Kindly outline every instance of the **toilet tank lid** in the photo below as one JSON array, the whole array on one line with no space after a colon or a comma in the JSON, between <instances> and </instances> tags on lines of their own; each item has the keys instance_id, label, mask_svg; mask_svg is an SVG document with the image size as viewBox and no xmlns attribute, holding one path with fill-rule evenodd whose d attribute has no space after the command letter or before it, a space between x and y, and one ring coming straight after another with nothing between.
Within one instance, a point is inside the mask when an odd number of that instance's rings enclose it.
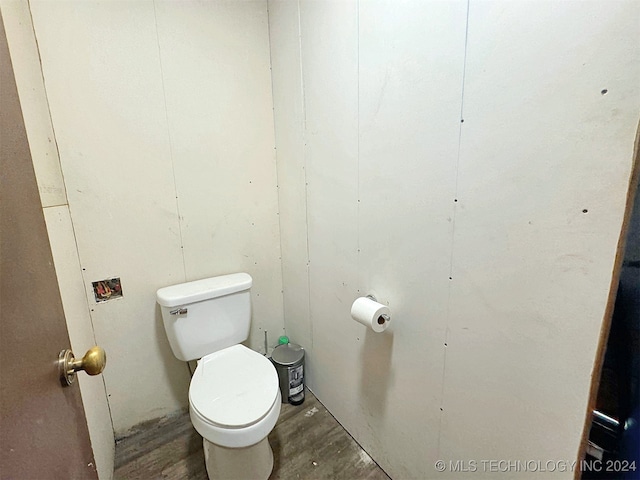
<instances>
[{"instance_id":1,"label":"toilet tank lid","mask_svg":"<svg viewBox=\"0 0 640 480\"><path fill-rule=\"evenodd\" d=\"M249 289L252 284L252 277L246 273L236 273L227 275L220 276L184 283L162 288L157 291L157 301L161 306L168 307L173 307L193 303L227 295Z\"/></svg>"}]
</instances>

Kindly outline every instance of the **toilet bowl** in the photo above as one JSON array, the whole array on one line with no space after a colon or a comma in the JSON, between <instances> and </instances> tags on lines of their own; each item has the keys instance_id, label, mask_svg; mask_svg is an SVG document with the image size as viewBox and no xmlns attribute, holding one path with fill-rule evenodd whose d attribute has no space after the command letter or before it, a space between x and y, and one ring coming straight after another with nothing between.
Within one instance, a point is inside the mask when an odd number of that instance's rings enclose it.
<instances>
[{"instance_id":1,"label":"toilet bowl","mask_svg":"<svg viewBox=\"0 0 640 480\"><path fill-rule=\"evenodd\" d=\"M254 445L266 437L275 425L280 411L280 395L276 370L266 357L242 345L236 345L205 356L199 361L190 384L189 395L190 417L195 428L204 438L217 445L233 448L242 448Z\"/></svg>"},{"instance_id":2,"label":"toilet bowl","mask_svg":"<svg viewBox=\"0 0 640 480\"><path fill-rule=\"evenodd\" d=\"M203 357L198 363L189 387L189 407L192 424L204 440L205 461L209 477L231 479L268 478L273 466L273 453L266 438L276 424L281 409L281 401L276 372L268 358L242 345L236 345Z\"/></svg>"},{"instance_id":3,"label":"toilet bowl","mask_svg":"<svg viewBox=\"0 0 640 480\"><path fill-rule=\"evenodd\" d=\"M189 387L189 407L192 424L202 437L207 471L209 479L268 479L274 465L273 454L267 438L277 421L282 406L277 373L274 366L265 356L240 344L248 337L250 317L250 303L249 290L253 281L247 273L238 273L163 288L157 291L157 300L161 307L164 325L172 349L176 357L186 361L199 359Z\"/></svg>"}]
</instances>

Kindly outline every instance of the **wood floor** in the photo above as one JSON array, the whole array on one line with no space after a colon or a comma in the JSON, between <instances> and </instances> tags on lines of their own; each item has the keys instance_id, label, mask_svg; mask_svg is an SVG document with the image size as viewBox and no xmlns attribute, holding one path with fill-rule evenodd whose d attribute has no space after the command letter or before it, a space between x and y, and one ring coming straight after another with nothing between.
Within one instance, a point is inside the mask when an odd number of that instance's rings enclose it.
<instances>
[{"instance_id":1,"label":"wood floor","mask_svg":"<svg viewBox=\"0 0 640 480\"><path fill-rule=\"evenodd\" d=\"M307 391L305 402L299 406L283 404L278 422L268 438L274 453L274 468L269 480L317 479L354 480L364 479L379 480L390 479L341 426L311 392ZM114 480L181 479L207 480L202 447L202 439L192 427L187 412L181 415L143 424L129 436L117 441Z\"/></svg>"}]
</instances>

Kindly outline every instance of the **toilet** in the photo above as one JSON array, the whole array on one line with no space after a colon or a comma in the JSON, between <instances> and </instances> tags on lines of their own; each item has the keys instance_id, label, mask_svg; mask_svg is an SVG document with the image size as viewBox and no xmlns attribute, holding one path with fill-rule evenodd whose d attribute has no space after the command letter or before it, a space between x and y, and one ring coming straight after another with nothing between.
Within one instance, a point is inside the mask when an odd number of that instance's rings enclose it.
<instances>
[{"instance_id":1,"label":"toilet","mask_svg":"<svg viewBox=\"0 0 640 480\"><path fill-rule=\"evenodd\" d=\"M174 355L180 360L187 361L199 359L189 387L189 411L193 426L203 438L206 469L210 479L267 479L273 468L273 453L267 438L276 423L280 412L281 400L277 373L270 359L240 344L249 336L251 312L250 293L252 278L246 273L235 273L161 288L157 292L157 301L161 308L164 326Z\"/></svg>"}]
</instances>

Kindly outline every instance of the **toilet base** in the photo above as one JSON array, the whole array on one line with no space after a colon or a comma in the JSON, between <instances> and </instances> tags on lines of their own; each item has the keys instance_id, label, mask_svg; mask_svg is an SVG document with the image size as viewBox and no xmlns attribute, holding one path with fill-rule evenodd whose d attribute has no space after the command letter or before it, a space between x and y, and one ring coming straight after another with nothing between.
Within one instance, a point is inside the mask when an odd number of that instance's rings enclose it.
<instances>
[{"instance_id":1,"label":"toilet base","mask_svg":"<svg viewBox=\"0 0 640 480\"><path fill-rule=\"evenodd\" d=\"M256 444L248 447L240 448L229 448L216 445L203 438L203 444L207 474L210 480L244 480L248 479L267 480L272 471L274 462L272 449L266 437Z\"/></svg>"}]
</instances>

